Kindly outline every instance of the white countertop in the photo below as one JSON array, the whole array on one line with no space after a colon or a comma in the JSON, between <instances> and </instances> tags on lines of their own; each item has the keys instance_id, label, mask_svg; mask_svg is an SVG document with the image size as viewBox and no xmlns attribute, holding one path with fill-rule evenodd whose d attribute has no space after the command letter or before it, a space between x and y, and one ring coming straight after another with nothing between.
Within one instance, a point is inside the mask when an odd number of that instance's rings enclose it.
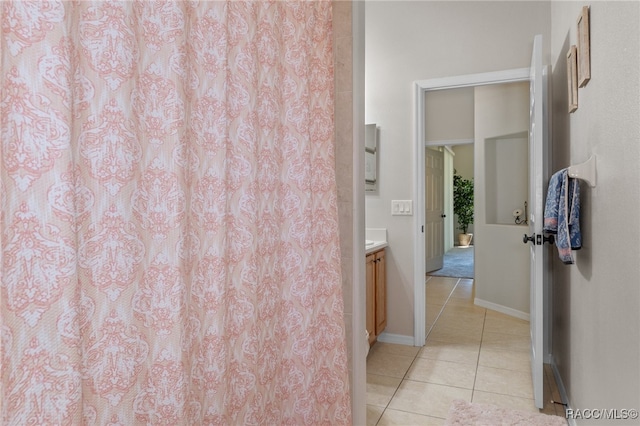
<instances>
[{"instance_id":1,"label":"white countertop","mask_svg":"<svg viewBox=\"0 0 640 426\"><path fill-rule=\"evenodd\" d=\"M386 228L367 228L365 231L365 235L366 239L365 244L365 254L369 254L375 252L384 248L388 246L387 237L387 232Z\"/></svg>"},{"instance_id":2,"label":"white countertop","mask_svg":"<svg viewBox=\"0 0 640 426\"><path fill-rule=\"evenodd\" d=\"M375 252L384 248L388 246L388 242L386 241L373 241L373 243L369 245L365 244L365 254L369 254ZM372 240L370 240L365 241L368 242Z\"/></svg>"}]
</instances>

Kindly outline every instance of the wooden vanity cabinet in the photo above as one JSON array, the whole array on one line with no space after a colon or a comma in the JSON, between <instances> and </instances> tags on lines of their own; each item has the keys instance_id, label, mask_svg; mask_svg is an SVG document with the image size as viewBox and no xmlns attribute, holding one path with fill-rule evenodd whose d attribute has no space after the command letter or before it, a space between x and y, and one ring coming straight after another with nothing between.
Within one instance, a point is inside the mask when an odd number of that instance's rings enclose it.
<instances>
[{"instance_id":1,"label":"wooden vanity cabinet","mask_svg":"<svg viewBox=\"0 0 640 426\"><path fill-rule=\"evenodd\" d=\"M366 326L369 333L369 342L370 344L376 341L378 335L383 331L386 326L386 277L385 248L366 255Z\"/></svg>"}]
</instances>

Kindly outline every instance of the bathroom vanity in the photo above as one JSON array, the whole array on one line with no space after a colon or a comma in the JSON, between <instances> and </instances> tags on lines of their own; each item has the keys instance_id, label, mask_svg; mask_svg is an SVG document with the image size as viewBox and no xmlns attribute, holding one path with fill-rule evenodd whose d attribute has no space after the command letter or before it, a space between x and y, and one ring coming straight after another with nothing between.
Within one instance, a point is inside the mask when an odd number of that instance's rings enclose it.
<instances>
[{"instance_id":1,"label":"bathroom vanity","mask_svg":"<svg viewBox=\"0 0 640 426\"><path fill-rule=\"evenodd\" d=\"M386 326L387 314L386 293L386 273L385 250L388 244L387 242L386 229L367 229L366 232L367 239L365 243L366 263L366 328L368 332L368 336L369 344L372 344L382 332Z\"/></svg>"},{"instance_id":2,"label":"bathroom vanity","mask_svg":"<svg viewBox=\"0 0 640 426\"><path fill-rule=\"evenodd\" d=\"M366 327L369 334L369 343L371 344L376 341L378 335L383 331L386 326L386 278L385 249L383 248L366 255Z\"/></svg>"}]
</instances>

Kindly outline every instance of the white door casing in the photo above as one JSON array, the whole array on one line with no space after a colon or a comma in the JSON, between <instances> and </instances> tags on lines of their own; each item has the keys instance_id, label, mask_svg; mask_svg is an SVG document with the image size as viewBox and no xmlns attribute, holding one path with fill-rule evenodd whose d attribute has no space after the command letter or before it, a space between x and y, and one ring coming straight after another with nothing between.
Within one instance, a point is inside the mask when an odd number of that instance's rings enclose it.
<instances>
[{"instance_id":1,"label":"white door casing","mask_svg":"<svg viewBox=\"0 0 640 426\"><path fill-rule=\"evenodd\" d=\"M425 288L426 262L425 246L426 246L424 229L426 220L425 203L425 95L427 91L449 89L516 82L529 81L530 68L525 68L484 73L414 81L414 171L413 177L414 185L414 190L413 194L415 202L414 221L414 269L413 273L414 281L414 346L424 346L426 331L425 323L426 311ZM480 250L480 243L476 241L476 249Z\"/></svg>"},{"instance_id":2,"label":"white door casing","mask_svg":"<svg viewBox=\"0 0 640 426\"><path fill-rule=\"evenodd\" d=\"M426 149L425 162L425 220L425 232L426 272L434 271L443 267L444 247L444 153L433 149Z\"/></svg>"}]
</instances>

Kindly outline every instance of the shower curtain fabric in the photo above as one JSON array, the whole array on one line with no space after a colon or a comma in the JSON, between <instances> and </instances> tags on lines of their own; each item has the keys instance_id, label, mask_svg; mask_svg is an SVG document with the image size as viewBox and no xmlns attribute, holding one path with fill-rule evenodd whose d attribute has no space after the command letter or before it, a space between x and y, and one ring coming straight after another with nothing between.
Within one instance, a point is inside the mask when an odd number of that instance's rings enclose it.
<instances>
[{"instance_id":1,"label":"shower curtain fabric","mask_svg":"<svg viewBox=\"0 0 640 426\"><path fill-rule=\"evenodd\" d=\"M0 357L2 423L8 425L147 424L188 425L241 424L347 424L351 422L341 278L333 138L333 55L330 1L146 1L124 2L5 1L0 3L2 30L0 42L0 240L1 244Z\"/></svg>"}]
</instances>

